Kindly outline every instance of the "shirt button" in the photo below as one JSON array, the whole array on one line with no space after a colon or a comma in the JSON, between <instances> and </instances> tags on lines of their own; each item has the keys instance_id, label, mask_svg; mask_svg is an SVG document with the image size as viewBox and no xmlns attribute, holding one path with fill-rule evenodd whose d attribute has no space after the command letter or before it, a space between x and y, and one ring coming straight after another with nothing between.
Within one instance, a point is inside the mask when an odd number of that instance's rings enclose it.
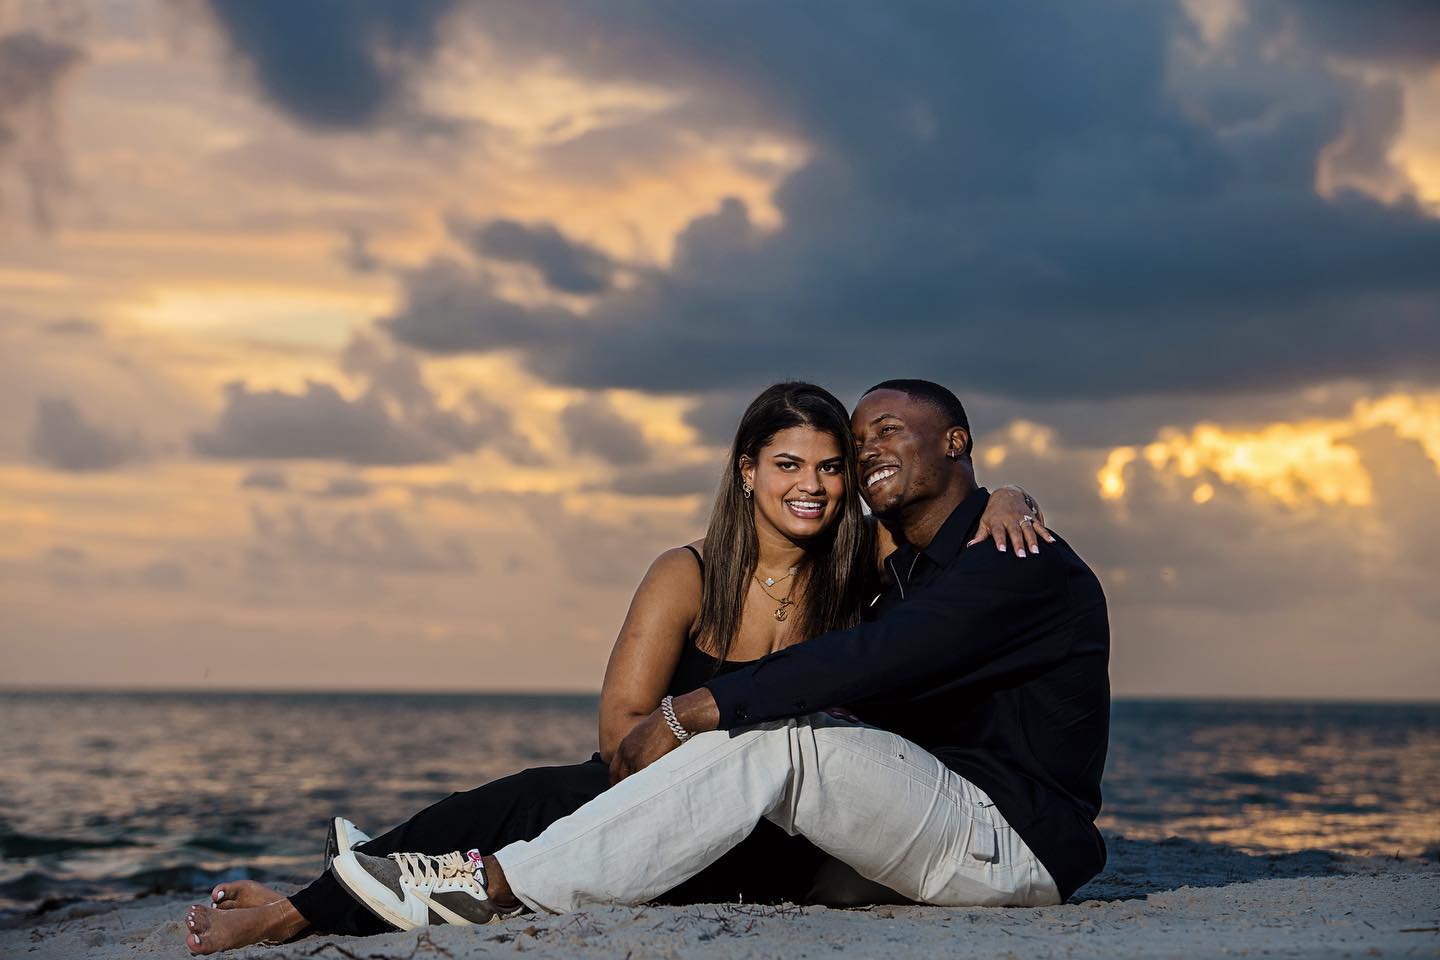
<instances>
[{"instance_id":1,"label":"shirt button","mask_svg":"<svg viewBox=\"0 0 1440 960\"><path fill-rule=\"evenodd\" d=\"M803 711L807 710L807 705L805 701L801 700L796 700L798 701L794 701L793 705L796 710Z\"/></svg>"},{"instance_id":2,"label":"shirt button","mask_svg":"<svg viewBox=\"0 0 1440 960\"><path fill-rule=\"evenodd\" d=\"M749 715L747 711L743 709L737 709L736 714L737 719L743 721L749 719Z\"/></svg>"}]
</instances>

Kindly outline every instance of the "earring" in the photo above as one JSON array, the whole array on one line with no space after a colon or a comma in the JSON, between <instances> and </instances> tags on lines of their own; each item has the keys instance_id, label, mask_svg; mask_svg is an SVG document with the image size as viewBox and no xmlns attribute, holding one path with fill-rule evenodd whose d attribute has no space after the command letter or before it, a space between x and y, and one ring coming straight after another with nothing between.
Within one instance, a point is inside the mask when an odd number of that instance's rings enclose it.
<instances>
[{"instance_id":1,"label":"earring","mask_svg":"<svg viewBox=\"0 0 1440 960\"><path fill-rule=\"evenodd\" d=\"M751 499L753 492L753 486L747 481L742 481L742 494L745 499Z\"/></svg>"}]
</instances>

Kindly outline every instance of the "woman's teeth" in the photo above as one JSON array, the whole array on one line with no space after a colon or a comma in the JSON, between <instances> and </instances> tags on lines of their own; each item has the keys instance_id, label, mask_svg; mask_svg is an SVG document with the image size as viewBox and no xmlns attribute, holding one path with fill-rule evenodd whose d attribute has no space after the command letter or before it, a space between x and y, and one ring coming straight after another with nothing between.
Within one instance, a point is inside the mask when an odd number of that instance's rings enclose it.
<instances>
[{"instance_id":1,"label":"woman's teeth","mask_svg":"<svg viewBox=\"0 0 1440 960\"><path fill-rule=\"evenodd\" d=\"M887 467L877 471L869 476L866 481L867 488L872 487L876 484L894 475L898 472L898 468L894 467Z\"/></svg>"},{"instance_id":2,"label":"woman's teeth","mask_svg":"<svg viewBox=\"0 0 1440 960\"><path fill-rule=\"evenodd\" d=\"M818 518L823 512L824 504L818 501L786 500L786 505L795 515L809 519Z\"/></svg>"}]
</instances>

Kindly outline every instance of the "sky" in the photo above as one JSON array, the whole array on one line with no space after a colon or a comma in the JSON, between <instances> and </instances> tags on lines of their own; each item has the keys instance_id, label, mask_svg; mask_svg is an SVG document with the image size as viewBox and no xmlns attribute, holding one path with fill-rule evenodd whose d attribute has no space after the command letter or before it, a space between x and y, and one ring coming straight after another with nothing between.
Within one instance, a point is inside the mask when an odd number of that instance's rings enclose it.
<instances>
[{"instance_id":1,"label":"sky","mask_svg":"<svg viewBox=\"0 0 1440 960\"><path fill-rule=\"evenodd\" d=\"M6 1L0 16L0 686L595 691L633 588L658 552L701 535L731 430L748 399L771 381L810 378L851 404L875 381L913 375L950 385L970 409L981 483L1021 483L1100 575L1110 601L1117 695L1427 699L1440 687L1440 6L1421 0L1356 5L1342 0L715 4L316 0L298 5L222 0Z\"/></svg>"}]
</instances>

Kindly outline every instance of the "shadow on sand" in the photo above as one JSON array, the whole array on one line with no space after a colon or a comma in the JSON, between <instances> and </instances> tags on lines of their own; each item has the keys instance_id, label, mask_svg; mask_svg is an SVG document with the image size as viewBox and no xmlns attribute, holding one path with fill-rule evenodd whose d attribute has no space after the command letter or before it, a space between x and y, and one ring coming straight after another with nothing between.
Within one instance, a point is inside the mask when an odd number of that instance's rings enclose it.
<instances>
[{"instance_id":1,"label":"shadow on sand","mask_svg":"<svg viewBox=\"0 0 1440 960\"><path fill-rule=\"evenodd\" d=\"M1216 887L1264 879L1321 876L1345 873L1345 856L1324 850L1306 850L1287 853L1252 854L1231 846L1176 837L1158 841L1128 839L1119 835L1106 835L1109 857L1105 870L1071 897L1071 901L1136 899L1155 893L1186 887Z\"/></svg>"}]
</instances>

